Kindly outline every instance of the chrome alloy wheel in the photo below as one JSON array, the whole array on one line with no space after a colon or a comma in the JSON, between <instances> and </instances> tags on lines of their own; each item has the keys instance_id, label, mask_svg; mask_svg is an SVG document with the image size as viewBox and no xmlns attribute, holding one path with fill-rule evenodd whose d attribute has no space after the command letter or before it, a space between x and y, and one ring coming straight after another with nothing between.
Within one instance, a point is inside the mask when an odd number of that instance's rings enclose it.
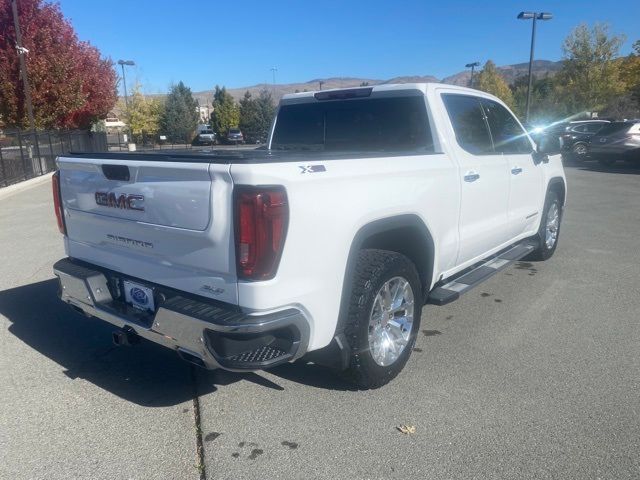
<instances>
[{"instance_id":1,"label":"chrome alloy wheel","mask_svg":"<svg viewBox=\"0 0 640 480\"><path fill-rule=\"evenodd\" d=\"M573 146L573 153L579 156L583 156L586 155L588 150L586 145L582 143L580 143Z\"/></svg>"},{"instance_id":2,"label":"chrome alloy wheel","mask_svg":"<svg viewBox=\"0 0 640 480\"><path fill-rule=\"evenodd\" d=\"M546 219L545 238L545 243L547 248L550 249L554 246L557 240L560 221L559 210L557 202L553 202L549 208Z\"/></svg>"},{"instance_id":3,"label":"chrome alloy wheel","mask_svg":"<svg viewBox=\"0 0 640 480\"><path fill-rule=\"evenodd\" d=\"M370 352L375 363L383 367L393 364L400 356L409 342L412 331L414 316L414 294L410 284L406 279L396 276L384 283L378 292L374 300L369 321L368 339Z\"/></svg>"}]
</instances>

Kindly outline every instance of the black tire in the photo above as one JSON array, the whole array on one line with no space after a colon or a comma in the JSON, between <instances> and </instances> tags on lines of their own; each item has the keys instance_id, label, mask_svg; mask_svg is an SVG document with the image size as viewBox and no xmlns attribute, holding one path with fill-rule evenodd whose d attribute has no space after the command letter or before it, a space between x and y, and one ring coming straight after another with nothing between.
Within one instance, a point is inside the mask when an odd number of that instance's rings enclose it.
<instances>
[{"instance_id":1,"label":"black tire","mask_svg":"<svg viewBox=\"0 0 640 480\"><path fill-rule=\"evenodd\" d=\"M382 250L365 249L359 252L353 283L345 332L351 351L350 365L344 373L349 380L363 389L379 388L393 379L403 368L412 352L419 329L422 304L422 295L421 284L415 265L406 257L398 253ZM369 320L375 298L384 284L393 277L401 277L408 282L412 290L414 301L413 322L408 342L394 363L384 366L377 364L372 355L369 346Z\"/></svg>"},{"instance_id":2,"label":"black tire","mask_svg":"<svg viewBox=\"0 0 640 480\"><path fill-rule=\"evenodd\" d=\"M559 196L556 192L549 191L546 198L540 225L537 235L538 244L538 248L527 257L528 260L540 261L544 261L550 258L556 250L560 235L562 216L563 211ZM547 220L551 207L555 204L558 210L559 220L557 230L557 235L555 241L551 247L548 246L546 242L546 232Z\"/></svg>"}]
</instances>

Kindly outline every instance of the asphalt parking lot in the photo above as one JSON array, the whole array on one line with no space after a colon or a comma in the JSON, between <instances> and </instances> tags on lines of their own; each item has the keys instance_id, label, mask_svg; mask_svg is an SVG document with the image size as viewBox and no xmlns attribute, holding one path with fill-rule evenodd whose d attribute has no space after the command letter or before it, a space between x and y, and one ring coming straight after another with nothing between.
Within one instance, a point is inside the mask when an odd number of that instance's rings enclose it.
<instances>
[{"instance_id":1,"label":"asphalt parking lot","mask_svg":"<svg viewBox=\"0 0 640 480\"><path fill-rule=\"evenodd\" d=\"M50 185L46 183L0 198L0 439L0 479L98 479L199 479L203 467L209 479L286 479L487 478L622 479L640 478L640 274L640 168L623 165L601 171L596 165L568 167L568 203L557 253L545 263L522 262L500 273L448 307L426 306L415 351L401 376L381 390L358 392L323 368L299 363L249 375L194 370L171 352L147 343L130 349L112 346L110 325L78 315L57 300L51 265L64 255L51 204ZM416 426L414 434L404 435L395 428L400 425ZM193 405L199 406L198 424Z\"/></svg>"}]
</instances>

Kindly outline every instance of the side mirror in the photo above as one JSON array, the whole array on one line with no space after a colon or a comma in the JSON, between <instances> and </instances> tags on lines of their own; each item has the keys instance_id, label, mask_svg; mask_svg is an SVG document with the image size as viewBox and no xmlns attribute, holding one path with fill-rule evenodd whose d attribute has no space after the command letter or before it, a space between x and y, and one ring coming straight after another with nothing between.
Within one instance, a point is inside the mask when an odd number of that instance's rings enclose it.
<instances>
[{"instance_id":1,"label":"side mirror","mask_svg":"<svg viewBox=\"0 0 640 480\"><path fill-rule=\"evenodd\" d=\"M560 153L562 148L561 141L558 135L546 134L548 135L542 135L538 138L537 143L537 153L544 155L554 155Z\"/></svg>"}]
</instances>

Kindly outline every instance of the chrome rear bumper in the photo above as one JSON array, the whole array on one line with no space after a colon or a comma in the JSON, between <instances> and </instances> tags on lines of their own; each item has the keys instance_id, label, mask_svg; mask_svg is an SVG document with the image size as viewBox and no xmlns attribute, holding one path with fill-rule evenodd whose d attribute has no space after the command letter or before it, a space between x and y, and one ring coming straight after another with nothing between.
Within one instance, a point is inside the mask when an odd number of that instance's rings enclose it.
<instances>
[{"instance_id":1,"label":"chrome rear bumper","mask_svg":"<svg viewBox=\"0 0 640 480\"><path fill-rule=\"evenodd\" d=\"M238 308L190 296L145 282L149 286L162 288L163 292L170 292L160 298L155 313L142 314L118 299L113 279L127 279L122 274L66 258L57 262L53 269L60 282L60 299L89 315L99 318L119 328L134 332L141 337L177 351L185 359L209 369L222 368L233 371L259 370L295 360L305 354L309 339L309 321L299 309L289 308L265 314L244 313Z\"/></svg>"}]
</instances>

